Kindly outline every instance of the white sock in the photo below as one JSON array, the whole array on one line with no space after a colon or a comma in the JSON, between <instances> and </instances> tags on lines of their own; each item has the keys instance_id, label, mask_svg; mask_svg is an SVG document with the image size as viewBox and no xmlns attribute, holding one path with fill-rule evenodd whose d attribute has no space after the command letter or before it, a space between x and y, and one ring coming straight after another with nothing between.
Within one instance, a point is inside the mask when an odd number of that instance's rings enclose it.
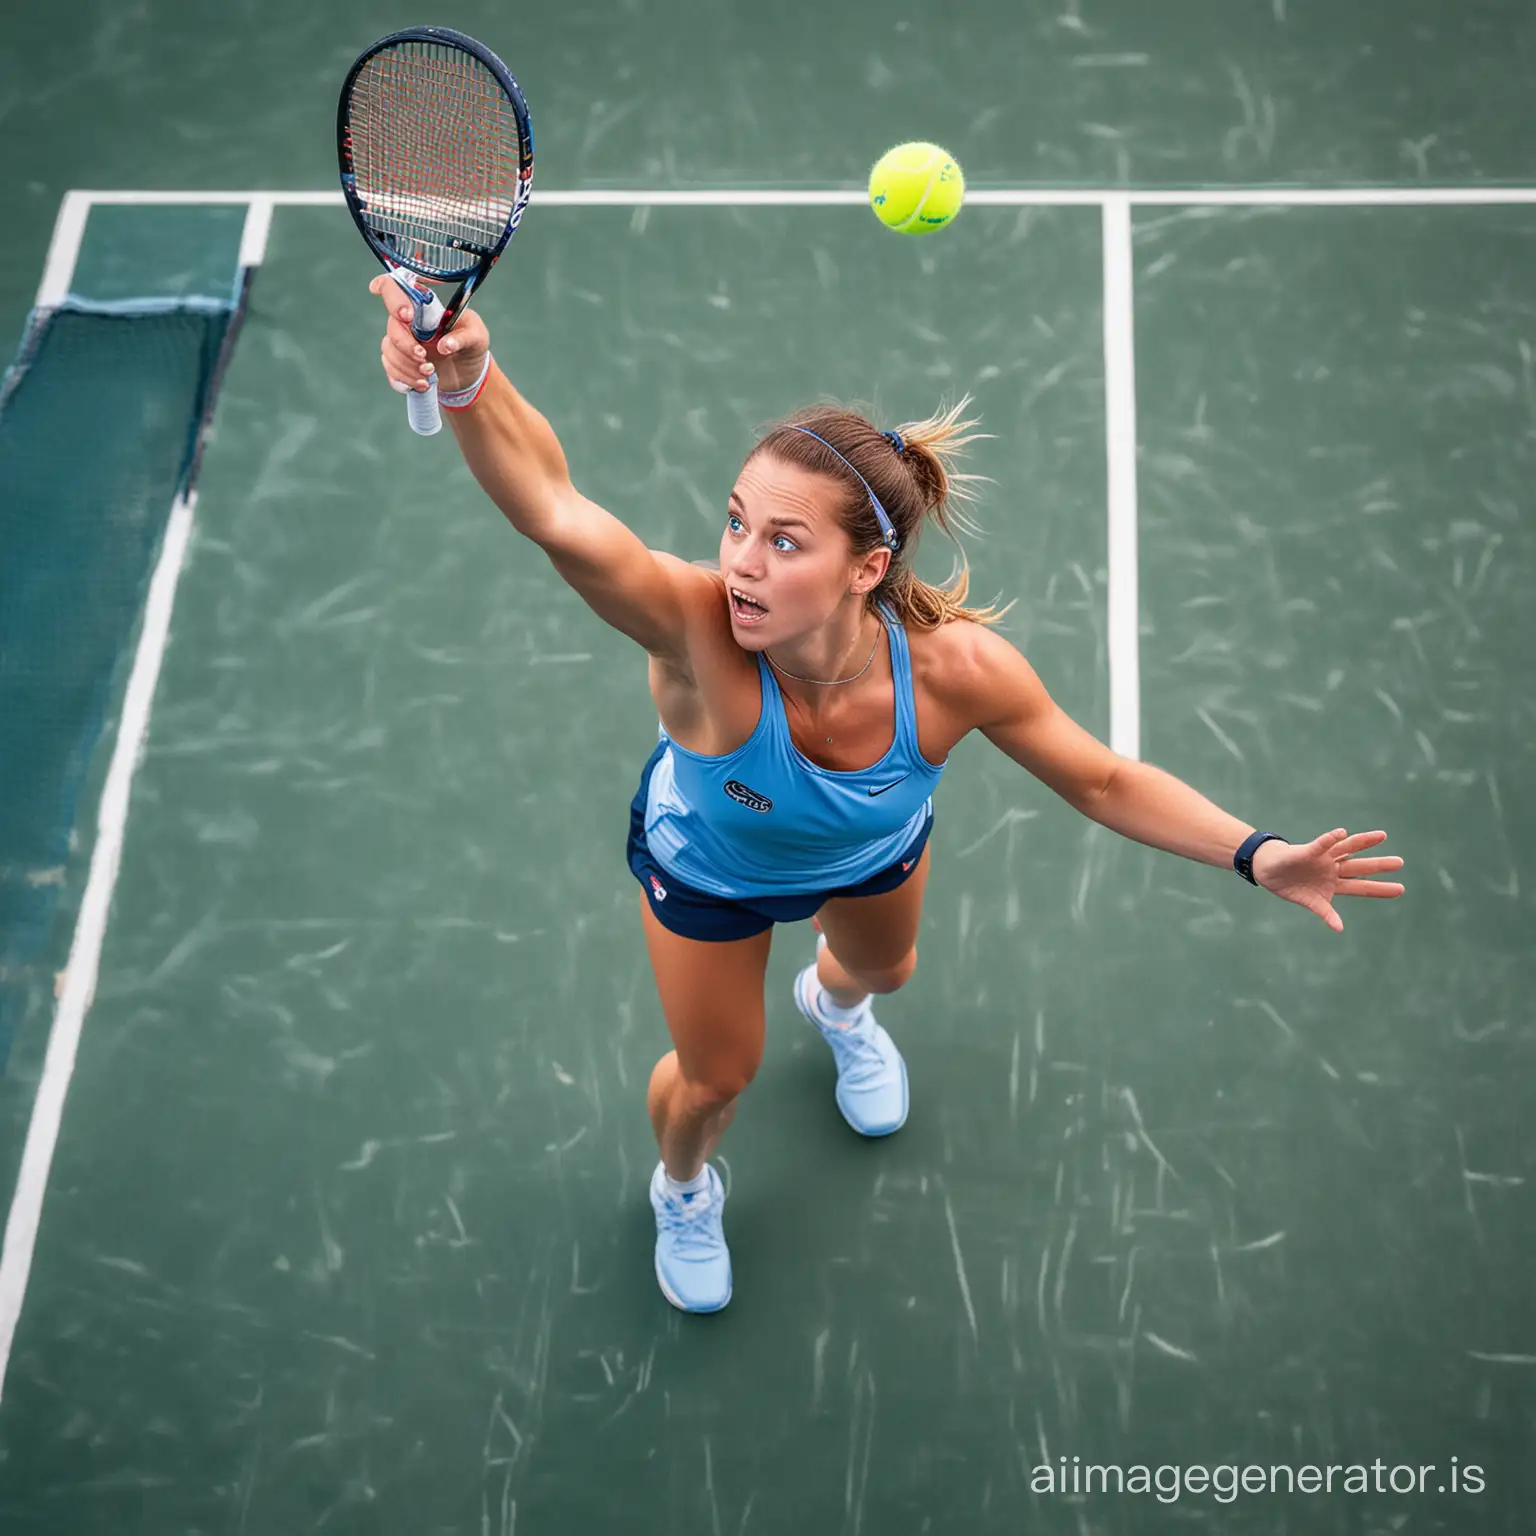
<instances>
[{"instance_id":1,"label":"white sock","mask_svg":"<svg viewBox=\"0 0 1536 1536\"><path fill-rule=\"evenodd\" d=\"M861 1019L868 1000L867 998L854 1007L843 1007L835 1002L828 991L820 982L818 976L816 980L817 992L815 1004L817 1013L826 1023L839 1028L845 1028Z\"/></svg>"},{"instance_id":2,"label":"white sock","mask_svg":"<svg viewBox=\"0 0 1536 1536\"><path fill-rule=\"evenodd\" d=\"M696 1196L708 1190L708 1169L707 1164L694 1179L686 1182L675 1181L663 1168L664 1187L669 1197L680 1200L687 1196ZM696 1206L700 1203L696 1199L689 1202Z\"/></svg>"}]
</instances>

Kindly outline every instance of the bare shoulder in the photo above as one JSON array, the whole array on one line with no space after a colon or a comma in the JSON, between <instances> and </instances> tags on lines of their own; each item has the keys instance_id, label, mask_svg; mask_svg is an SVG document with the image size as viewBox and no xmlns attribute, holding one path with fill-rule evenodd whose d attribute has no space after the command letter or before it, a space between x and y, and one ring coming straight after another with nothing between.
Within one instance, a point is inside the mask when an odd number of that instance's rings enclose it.
<instances>
[{"instance_id":1,"label":"bare shoulder","mask_svg":"<svg viewBox=\"0 0 1536 1536\"><path fill-rule=\"evenodd\" d=\"M666 575L682 609L684 624L684 655L658 658L691 681L698 679L701 671L709 672L712 657L728 657L738 651L731 633L728 601L724 580L714 562L688 561L667 552L653 551L654 558Z\"/></svg>"},{"instance_id":2,"label":"bare shoulder","mask_svg":"<svg viewBox=\"0 0 1536 1536\"><path fill-rule=\"evenodd\" d=\"M1017 648L998 632L973 622L960 620L929 633L913 645L915 677L920 664L929 681L922 684L955 740L978 730L996 747L1080 810L1091 806L1111 782L1123 763L1118 755L1075 722L1053 701L1038 674Z\"/></svg>"},{"instance_id":3,"label":"bare shoulder","mask_svg":"<svg viewBox=\"0 0 1536 1536\"><path fill-rule=\"evenodd\" d=\"M714 561L687 561L666 551L652 550L652 554L657 563L667 574L679 596L685 600L698 603L703 610L711 605L717 609L726 609L724 581Z\"/></svg>"},{"instance_id":4,"label":"bare shoulder","mask_svg":"<svg viewBox=\"0 0 1536 1536\"><path fill-rule=\"evenodd\" d=\"M669 553L657 552L656 558L670 578L685 611L690 651L697 644L734 643L731 638L729 602L723 577L714 561L687 561Z\"/></svg>"},{"instance_id":5,"label":"bare shoulder","mask_svg":"<svg viewBox=\"0 0 1536 1536\"><path fill-rule=\"evenodd\" d=\"M908 631L915 685L941 708L960 736L974 729L984 729L1000 719L1016 715L1045 693L1033 668L1014 645L994 629L967 619L955 619L932 630Z\"/></svg>"}]
</instances>

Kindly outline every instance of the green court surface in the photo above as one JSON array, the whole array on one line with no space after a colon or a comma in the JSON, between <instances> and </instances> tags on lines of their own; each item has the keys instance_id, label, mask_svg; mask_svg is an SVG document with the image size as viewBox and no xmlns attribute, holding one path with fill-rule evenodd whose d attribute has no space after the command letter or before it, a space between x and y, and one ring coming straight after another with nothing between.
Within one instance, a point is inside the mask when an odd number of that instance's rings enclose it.
<instances>
[{"instance_id":1,"label":"green court surface","mask_svg":"<svg viewBox=\"0 0 1536 1536\"><path fill-rule=\"evenodd\" d=\"M447 439L413 440L378 372L370 261L340 208L281 208L219 406L102 955L0 1407L0 1532L22 1536L867 1533L1512 1532L1527 1530L1536 1385L1531 893L1536 544L1536 208L1157 208L1134 213L1142 753L1243 818L1297 836L1382 825L1409 864L1403 902L1343 904L1344 936L1222 873L1132 845L1081 819L979 739L956 752L942 784L917 976L881 1010L911 1069L912 1119L889 1143L858 1143L834 1109L831 1060L790 1003L810 925L780 929L770 967L767 1059L722 1147L737 1293L719 1318L678 1316L654 1286L645 1080L667 1044L623 852L629 797L656 730L641 653L594 618L479 494ZM1105 345L1099 208L977 208L925 243L886 237L860 208L540 208L530 214L481 301L501 362L558 427L579 486L660 548L711 556L731 480L760 422L822 396L865 401L892 423L969 390L988 428L972 594L1018 599L1005 628L1070 714L1108 739ZM1152 12L1116 6L958 7L949 24L869 8L532 7L521 44L490 6L450 20L530 64L542 186L855 185L869 145L912 135L901 92L933 92L922 125L988 186L1388 181L1536 180L1511 57L1532 30L1516 7L1402 6L1386 38L1360 4L1320 17L1292 0L1234 18L1190 0ZM2 320L17 332L67 185L327 186L333 85L363 42L413 18L355 4L320 13L195 20L227 49L167 48L187 93L151 175L119 144L74 147ZM1039 1492L1035 1471L1062 1458L1117 1465L1435 1465L1426 1493L1067 1495ZM293 113L256 144L215 129L214 57L241 62L240 100L297 56ZM52 1015L39 997L0 1085L0 1187L10 1192ZM93 213L90 281L126 293L165 209ZM227 265L238 214L177 234L184 287ZM175 32L180 11L159 6L99 37L93 70ZM53 943L62 968L95 824L87 812ZM679 81L674 134L650 120L646 78ZM1485 1469L1482 1494L1439 1492L1454 1458Z\"/></svg>"}]
</instances>

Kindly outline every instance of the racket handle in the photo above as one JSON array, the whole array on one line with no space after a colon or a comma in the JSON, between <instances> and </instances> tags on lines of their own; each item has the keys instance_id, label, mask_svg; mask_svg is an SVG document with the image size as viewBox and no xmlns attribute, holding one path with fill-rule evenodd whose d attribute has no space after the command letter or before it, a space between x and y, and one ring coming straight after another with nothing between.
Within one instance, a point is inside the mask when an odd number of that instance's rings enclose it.
<instances>
[{"instance_id":1,"label":"racket handle","mask_svg":"<svg viewBox=\"0 0 1536 1536\"><path fill-rule=\"evenodd\" d=\"M411 328L417 340L424 344L433 340L437 334L445 309L437 295L425 286L412 281L411 275L401 267L388 268L388 274L413 306ZM435 435L441 428L437 381L434 373L425 392L412 390L407 393L408 421L416 435Z\"/></svg>"},{"instance_id":2,"label":"racket handle","mask_svg":"<svg viewBox=\"0 0 1536 1536\"><path fill-rule=\"evenodd\" d=\"M424 392L411 389L406 395L410 428L417 434L424 436L432 435L440 431L441 421L439 408L437 380L435 374L429 378L428 389Z\"/></svg>"}]
</instances>

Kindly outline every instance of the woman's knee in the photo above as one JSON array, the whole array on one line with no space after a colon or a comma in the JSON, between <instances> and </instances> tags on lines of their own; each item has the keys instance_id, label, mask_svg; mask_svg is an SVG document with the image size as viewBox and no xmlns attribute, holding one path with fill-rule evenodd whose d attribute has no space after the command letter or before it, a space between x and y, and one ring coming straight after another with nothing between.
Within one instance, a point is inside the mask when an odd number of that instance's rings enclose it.
<instances>
[{"instance_id":1,"label":"woman's knee","mask_svg":"<svg viewBox=\"0 0 1536 1536\"><path fill-rule=\"evenodd\" d=\"M892 966L855 971L849 970L849 974L869 992L882 995L894 992L904 986L914 973L917 961L917 951L915 945L902 959Z\"/></svg>"},{"instance_id":2,"label":"woman's knee","mask_svg":"<svg viewBox=\"0 0 1536 1536\"><path fill-rule=\"evenodd\" d=\"M744 1052L738 1055L713 1056L701 1060L674 1050L659 1060L652 1074L652 1091L668 1094L686 1111L701 1112L719 1108L737 1099L755 1077L761 1053Z\"/></svg>"},{"instance_id":3,"label":"woman's knee","mask_svg":"<svg viewBox=\"0 0 1536 1536\"><path fill-rule=\"evenodd\" d=\"M714 1110L733 1102L747 1089L755 1076L756 1070L755 1064L721 1064L694 1075L683 1075L681 1079L682 1090L692 1110Z\"/></svg>"}]
</instances>

